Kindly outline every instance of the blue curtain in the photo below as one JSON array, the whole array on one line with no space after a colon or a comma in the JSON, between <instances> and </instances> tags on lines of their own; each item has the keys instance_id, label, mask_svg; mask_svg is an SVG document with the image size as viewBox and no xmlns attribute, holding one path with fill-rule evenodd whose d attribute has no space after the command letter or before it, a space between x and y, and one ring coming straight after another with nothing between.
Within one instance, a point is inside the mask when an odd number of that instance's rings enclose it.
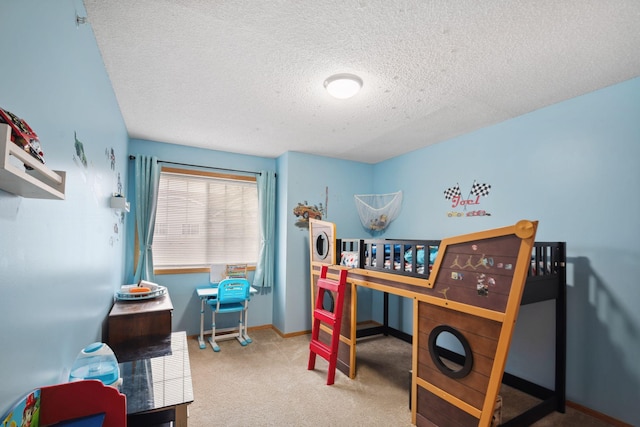
<instances>
[{"instance_id":1,"label":"blue curtain","mask_svg":"<svg viewBox=\"0 0 640 427\"><path fill-rule=\"evenodd\" d=\"M253 286L261 288L270 288L274 285L275 271L274 259L275 257L275 195L276 175L274 171L261 171L257 178L259 211L260 217L261 242L257 265L254 277Z\"/></svg>"},{"instance_id":2,"label":"blue curtain","mask_svg":"<svg viewBox=\"0 0 640 427\"><path fill-rule=\"evenodd\" d=\"M157 158L154 156L143 156L137 155L135 162L135 190L136 194L135 201L136 226L139 242L139 247L138 258L134 276L134 283L139 283L140 280L154 281L152 250L153 237L155 222L160 171Z\"/></svg>"}]
</instances>

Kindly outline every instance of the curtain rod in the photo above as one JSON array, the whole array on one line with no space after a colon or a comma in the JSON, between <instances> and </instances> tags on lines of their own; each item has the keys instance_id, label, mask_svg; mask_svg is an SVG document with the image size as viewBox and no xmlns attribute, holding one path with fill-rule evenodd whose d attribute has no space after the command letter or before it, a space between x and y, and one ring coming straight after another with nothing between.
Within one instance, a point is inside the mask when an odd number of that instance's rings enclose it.
<instances>
[{"instance_id":1,"label":"curtain rod","mask_svg":"<svg viewBox=\"0 0 640 427\"><path fill-rule=\"evenodd\" d=\"M233 169L222 168L218 167L206 166L175 162L159 160L157 161L160 163L170 164L184 166L201 168L219 170L223 171L234 172L247 173L257 175L261 175L261 172L250 171ZM131 160L135 160L136 157L134 155L130 155L129 158Z\"/></svg>"}]
</instances>

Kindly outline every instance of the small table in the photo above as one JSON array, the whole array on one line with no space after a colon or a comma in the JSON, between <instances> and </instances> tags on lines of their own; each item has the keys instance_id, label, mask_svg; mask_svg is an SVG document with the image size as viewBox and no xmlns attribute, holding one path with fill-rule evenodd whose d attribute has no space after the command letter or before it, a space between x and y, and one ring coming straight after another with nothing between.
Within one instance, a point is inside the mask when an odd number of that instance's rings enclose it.
<instances>
[{"instance_id":1,"label":"small table","mask_svg":"<svg viewBox=\"0 0 640 427\"><path fill-rule=\"evenodd\" d=\"M152 345L170 336L172 329L172 316L173 306L170 298L167 294L153 299L139 300L120 300L115 302L108 316L107 338L106 342L112 349L119 361L129 357L120 353L132 347L144 347ZM144 340L144 344L139 343Z\"/></svg>"},{"instance_id":2,"label":"small table","mask_svg":"<svg viewBox=\"0 0 640 427\"><path fill-rule=\"evenodd\" d=\"M196 289L197 296L201 299L200 316L200 333L198 338L199 344L199 349L204 349L206 346L204 339L204 311L205 305L208 300L216 300L218 292L217 283L212 283L211 286L204 287ZM247 335L245 327L245 331L243 337L245 341L250 343L253 340ZM257 293L259 291L255 288L251 286L250 291L252 295ZM245 315L244 321L247 326L247 316Z\"/></svg>"},{"instance_id":3,"label":"small table","mask_svg":"<svg viewBox=\"0 0 640 427\"><path fill-rule=\"evenodd\" d=\"M127 425L131 427L156 425L173 421L175 427L187 427L187 407L194 399L186 333L182 331L173 333L166 339L158 341L154 347L132 347L126 354L133 355L131 360L119 360L120 373L123 381L120 392L127 396Z\"/></svg>"}]
</instances>

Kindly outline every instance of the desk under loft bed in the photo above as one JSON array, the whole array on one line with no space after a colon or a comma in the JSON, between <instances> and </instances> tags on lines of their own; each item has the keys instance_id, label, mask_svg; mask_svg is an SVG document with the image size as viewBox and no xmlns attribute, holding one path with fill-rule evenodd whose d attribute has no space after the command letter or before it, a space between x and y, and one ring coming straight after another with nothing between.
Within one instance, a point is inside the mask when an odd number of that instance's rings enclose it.
<instances>
[{"instance_id":1,"label":"desk under loft bed","mask_svg":"<svg viewBox=\"0 0 640 427\"><path fill-rule=\"evenodd\" d=\"M338 369L353 379L356 375L356 342L358 338L381 334L390 335L411 343L413 336L388 326L389 294L412 298L417 301L435 292L427 286L431 272L434 267L442 241L438 240L348 239L335 238L335 225L326 222L316 221L310 225L312 290L321 264L330 264L332 268L349 270L348 281L350 285L345 297ZM502 383L540 399L540 403L502 424L504 426L529 425L554 411L565 412L566 330L566 246L564 242L532 242L530 249L531 253L526 272L526 279L520 301L520 306L547 301L555 301L555 347L554 388L550 389L506 372L501 377ZM383 325L359 329L356 324L357 285L383 292ZM438 348L439 354L455 363L464 363L463 357L445 348ZM477 257L476 261L483 259L486 263L487 258ZM484 292L479 284L478 293ZM465 262L473 261L470 256ZM488 293L493 291L487 285Z\"/></svg>"}]
</instances>

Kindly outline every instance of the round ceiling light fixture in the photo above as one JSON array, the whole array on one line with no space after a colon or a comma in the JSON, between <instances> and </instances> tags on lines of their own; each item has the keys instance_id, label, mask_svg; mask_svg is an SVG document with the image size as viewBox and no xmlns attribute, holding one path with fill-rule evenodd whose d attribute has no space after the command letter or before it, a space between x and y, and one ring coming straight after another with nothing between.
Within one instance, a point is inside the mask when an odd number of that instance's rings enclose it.
<instances>
[{"instance_id":1,"label":"round ceiling light fixture","mask_svg":"<svg viewBox=\"0 0 640 427\"><path fill-rule=\"evenodd\" d=\"M362 79L356 75L343 73L344 74L338 74L331 76L324 81L324 86L330 95L339 99L347 99L352 97L359 92L363 85Z\"/></svg>"}]
</instances>

